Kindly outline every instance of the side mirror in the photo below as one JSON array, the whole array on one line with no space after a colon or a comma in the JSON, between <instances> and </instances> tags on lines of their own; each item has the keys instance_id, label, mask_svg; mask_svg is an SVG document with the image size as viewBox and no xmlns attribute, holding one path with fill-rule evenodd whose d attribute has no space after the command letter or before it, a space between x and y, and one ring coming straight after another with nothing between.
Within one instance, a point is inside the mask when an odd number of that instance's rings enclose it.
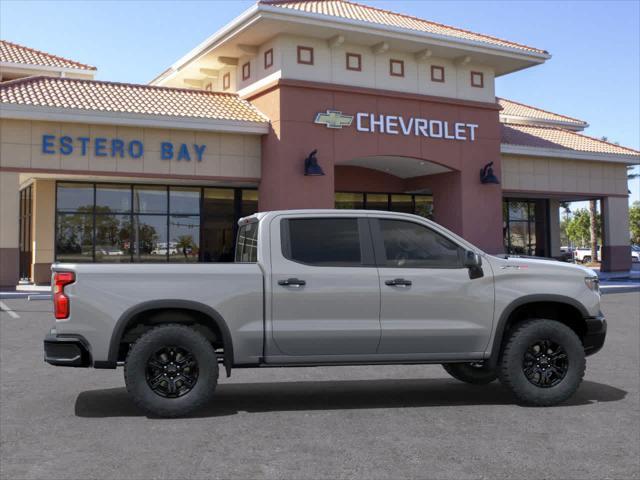
<instances>
[{"instance_id":1,"label":"side mirror","mask_svg":"<svg viewBox=\"0 0 640 480\"><path fill-rule=\"evenodd\" d=\"M482 264L482 260L481 256L474 251L470 250L466 250L464 254L464 266L469 269L469 278L472 279L480 278L484 276L483 268L481 268Z\"/></svg>"},{"instance_id":2,"label":"side mirror","mask_svg":"<svg viewBox=\"0 0 640 480\"><path fill-rule=\"evenodd\" d=\"M481 267L482 263L482 259L480 255L475 252L471 250L467 250L465 253L464 262L464 266L468 268L472 268Z\"/></svg>"}]
</instances>

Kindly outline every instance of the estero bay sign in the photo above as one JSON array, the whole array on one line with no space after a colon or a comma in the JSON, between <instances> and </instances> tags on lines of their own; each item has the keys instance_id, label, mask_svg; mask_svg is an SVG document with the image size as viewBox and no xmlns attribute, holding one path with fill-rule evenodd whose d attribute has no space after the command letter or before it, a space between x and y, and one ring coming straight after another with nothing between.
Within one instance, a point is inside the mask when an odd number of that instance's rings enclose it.
<instances>
[{"instance_id":1,"label":"estero bay sign","mask_svg":"<svg viewBox=\"0 0 640 480\"><path fill-rule=\"evenodd\" d=\"M42 137L42 154L51 154L71 155L75 153L84 156L90 154L96 157L118 157L123 158L127 157L135 159L140 158L144 155L144 143L139 140L125 140L118 138L100 138L61 136L46 134ZM201 162L206 148L205 144L175 144L164 140L160 145L160 159L165 160L189 161L193 160Z\"/></svg>"},{"instance_id":2,"label":"estero bay sign","mask_svg":"<svg viewBox=\"0 0 640 480\"><path fill-rule=\"evenodd\" d=\"M398 115L377 114L366 112L359 112L354 115L344 114L340 111L328 109L327 111L318 113L313 123L325 125L327 128L338 129L351 126L355 116L356 122L356 129L360 132L410 136L419 136L449 140L464 141L475 141L478 124L462 122L452 122L441 120L416 117L405 117Z\"/></svg>"}]
</instances>

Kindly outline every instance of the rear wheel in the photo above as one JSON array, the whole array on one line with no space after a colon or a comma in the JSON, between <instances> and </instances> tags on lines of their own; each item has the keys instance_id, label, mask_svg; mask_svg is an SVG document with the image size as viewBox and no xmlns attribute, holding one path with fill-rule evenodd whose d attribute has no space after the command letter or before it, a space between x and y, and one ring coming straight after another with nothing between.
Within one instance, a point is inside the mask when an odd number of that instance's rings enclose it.
<instances>
[{"instance_id":1,"label":"rear wheel","mask_svg":"<svg viewBox=\"0 0 640 480\"><path fill-rule=\"evenodd\" d=\"M501 382L524 404L539 406L552 406L565 401L575 393L583 378L586 364L584 348L577 334L567 326L556 321L541 319L525 321L512 332L505 346L498 372Z\"/></svg>"},{"instance_id":2,"label":"rear wheel","mask_svg":"<svg viewBox=\"0 0 640 480\"><path fill-rule=\"evenodd\" d=\"M478 385L483 385L493 382L497 377L497 372L493 369L489 368L486 363L479 362L475 363L462 363L442 364L445 371L458 380L471 384Z\"/></svg>"},{"instance_id":3,"label":"rear wheel","mask_svg":"<svg viewBox=\"0 0 640 480\"><path fill-rule=\"evenodd\" d=\"M204 336L188 326L175 324L167 324L155 327L141 336L131 348L125 362L125 380L127 389L136 404L149 414L165 417L182 416L194 411L210 401L214 393L218 376L218 364L214 348Z\"/></svg>"},{"instance_id":4,"label":"rear wheel","mask_svg":"<svg viewBox=\"0 0 640 480\"><path fill-rule=\"evenodd\" d=\"M591 256L587 255L588 256L583 257L582 263L584 264L591 263Z\"/></svg>"}]
</instances>

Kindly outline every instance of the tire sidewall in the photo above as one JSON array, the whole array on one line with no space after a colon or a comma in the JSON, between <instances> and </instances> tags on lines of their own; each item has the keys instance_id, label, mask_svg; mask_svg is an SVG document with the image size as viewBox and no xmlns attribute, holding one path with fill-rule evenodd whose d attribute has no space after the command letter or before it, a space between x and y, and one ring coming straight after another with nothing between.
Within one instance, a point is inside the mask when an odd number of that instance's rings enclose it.
<instances>
[{"instance_id":1,"label":"tire sidewall","mask_svg":"<svg viewBox=\"0 0 640 480\"><path fill-rule=\"evenodd\" d=\"M504 353L500 370L500 380L509 387L520 401L528 404L541 405L550 405L564 401L574 393L582 381L586 364L585 360L584 349L580 340L574 332L566 326L556 321L539 319L531 321L516 330ZM534 385L527 378L524 372L523 363L525 353L529 347L538 341L548 339L562 346L568 358L568 370L564 378L556 386L544 388Z\"/></svg>"},{"instance_id":2,"label":"tire sidewall","mask_svg":"<svg viewBox=\"0 0 640 480\"><path fill-rule=\"evenodd\" d=\"M125 380L128 391L138 405L151 414L163 416L174 416L187 414L199 407L211 398L216 387L218 375L218 366L215 351L209 342L199 333L189 327L180 325L168 325L155 328L144 334L132 347L127 358L125 368ZM165 346L174 346L186 349L194 356L198 367L198 377L195 385L192 390L180 397L174 398L166 398L159 395L150 388L146 379L146 372L147 362L150 356Z\"/></svg>"}]
</instances>

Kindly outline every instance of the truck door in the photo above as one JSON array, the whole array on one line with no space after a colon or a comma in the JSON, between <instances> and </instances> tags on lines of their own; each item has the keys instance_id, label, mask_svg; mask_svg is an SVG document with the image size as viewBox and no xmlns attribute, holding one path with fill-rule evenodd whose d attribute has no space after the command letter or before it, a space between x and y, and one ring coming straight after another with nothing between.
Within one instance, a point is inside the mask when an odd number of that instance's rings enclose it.
<instances>
[{"instance_id":1,"label":"truck door","mask_svg":"<svg viewBox=\"0 0 640 480\"><path fill-rule=\"evenodd\" d=\"M294 356L352 355L375 353L380 339L380 290L377 270L374 260L368 220L344 216L315 216L311 218L307 215L279 217L271 223L271 296L272 334L275 346L283 355Z\"/></svg>"},{"instance_id":2,"label":"truck door","mask_svg":"<svg viewBox=\"0 0 640 480\"><path fill-rule=\"evenodd\" d=\"M494 303L494 284L490 267L484 266L484 277L471 279L467 268L463 267L463 256L465 249L440 233L421 223L389 218L371 218L371 227L380 276L381 296L381 340L378 354L430 354L442 359L451 354L454 358L468 356L478 358L478 352L483 352L489 340L492 327Z\"/></svg>"}]
</instances>

